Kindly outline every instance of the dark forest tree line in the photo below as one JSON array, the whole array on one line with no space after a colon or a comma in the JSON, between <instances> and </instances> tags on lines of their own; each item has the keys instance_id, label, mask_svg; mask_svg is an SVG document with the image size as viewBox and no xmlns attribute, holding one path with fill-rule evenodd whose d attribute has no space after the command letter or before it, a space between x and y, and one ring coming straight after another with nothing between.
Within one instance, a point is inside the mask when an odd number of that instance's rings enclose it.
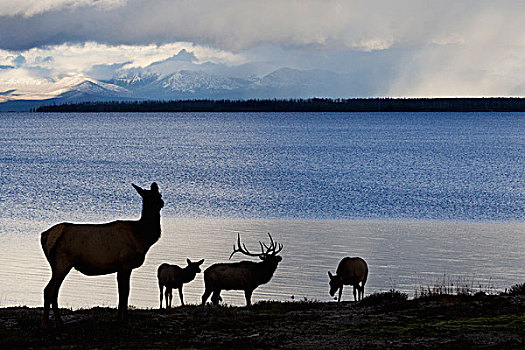
<instances>
[{"instance_id":1,"label":"dark forest tree line","mask_svg":"<svg viewBox=\"0 0 525 350\"><path fill-rule=\"evenodd\" d=\"M176 100L164 101L158 100L94 102L71 103L47 105L36 108L36 112L489 112L493 111L510 112L525 112L525 98L504 98L495 97L493 98L372 98L338 99L313 98L309 99L260 99L238 100Z\"/></svg>"}]
</instances>

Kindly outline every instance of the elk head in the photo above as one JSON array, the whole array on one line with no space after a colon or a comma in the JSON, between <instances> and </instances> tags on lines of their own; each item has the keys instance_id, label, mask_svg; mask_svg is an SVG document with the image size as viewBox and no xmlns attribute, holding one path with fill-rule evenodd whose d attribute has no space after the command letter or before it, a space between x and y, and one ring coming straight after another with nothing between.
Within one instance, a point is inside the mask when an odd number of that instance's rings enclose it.
<instances>
[{"instance_id":1,"label":"elk head","mask_svg":"<svg viewBox=\"0 0 525 350\"><path fill-rule=\"evenodd\" d=\"M238 233L237 248L234 244L232 253L229 259L231 259L234 254L238 252L248 256L258 257L265 262L271 263L277 265L282 259L282 257L277 255L283 248L283 244L277 244L273 239L270 233L268 233L270 240L270 245L268 246L260 241L259 242L261 249L261 253L252 253L248 250L244 244L241 244L240 235Z\"/></svg>"},{"instance_id":2,"label":"elk head","mask_svg":"<svg viewBox=\"0 0 525 350\"><path fill-rule=\"evenodd\" d=\"M188 265L186 268L190 271L196 274L197 273L201 272L200 266L204 261L204 259L202 259L197 262L193 262L189 259L187 259L187 263Z\"/></svg>"},{"instance_id":3,"label":"elk head","mask_svg":"<svg viewBox=\"0 0 525 350\"><path fill-rule=\"evenodd\" d=\"M162 196L159 191L158 185L154 182L150 185L150 190L144 189L132 183L132 185L143 199L144 207L147 208L151 208L152 210L156 210L160 211L160 210L164 205L164 201L162 200Z\"/></svg>"},{"instance_id":4,"label":"elk head","mask_svg":"<svg viewBox=\"0 0 525 350\"><path fill-rule=\"evenodd\" d=\"M328 270L328 274L330 279L329 286L330 284L330 288L329 295L333 297L338 290L343 287L343 282L340 276L334 275L329 271Z\"/></svg>"}]
</instances>

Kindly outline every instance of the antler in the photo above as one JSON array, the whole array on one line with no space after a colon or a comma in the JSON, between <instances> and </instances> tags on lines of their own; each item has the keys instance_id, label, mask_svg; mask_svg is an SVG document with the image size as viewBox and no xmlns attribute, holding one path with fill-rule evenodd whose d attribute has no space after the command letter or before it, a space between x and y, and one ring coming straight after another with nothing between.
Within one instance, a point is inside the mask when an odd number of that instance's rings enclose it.
<instances>
[{"instance_id":1,"label":"antler","mask_svg":"<svg viewBox=\"0 0 525 350\"><path fill-rule=\"evenodd\" d=\"M238 238L237 243L238 249L234 244L233 248L234 251L233 251L229 258L230 260L234 254L238 252L239 252L245 255L259 257L265 253L257 254L249 252L245 245L243 244L241 245L240 237L240 233L238 233Z\"/></svg>"},{"instance_id":2,"label":"antler","mask_svg":"<svg viewBox=\"0 0 525 350\"><path fill-rule=\"evenodd\" d=\"M240 237L240 233L238 233L237 248L234 244L233 251L229 258L230 260L235 253L239 252L245 255L263 258L267 256L274 255L278 254L283 248L283 244L276 244L270 234L268 233L270 240L270 247L260 241L259 242L261 249L261 253L258 254L249 252L249 251L244 244L241 245Z\"/></svg>"},{"instance_id":3,"label":"antler","mask_svg":"<svg viewBox=\"0 0 525 350\"><path fill-rule=\"evenodd\" d=\"M267 249L266 250L265 255L275 255L279 253L283 248L283 246L284 245L280 244L277 245L274 241L270 233L268 231L268 235L270 239L270 243L271 242L269 247L265 245L266 244L260 242L263 247Z\"/></svg>"}]
</instances>

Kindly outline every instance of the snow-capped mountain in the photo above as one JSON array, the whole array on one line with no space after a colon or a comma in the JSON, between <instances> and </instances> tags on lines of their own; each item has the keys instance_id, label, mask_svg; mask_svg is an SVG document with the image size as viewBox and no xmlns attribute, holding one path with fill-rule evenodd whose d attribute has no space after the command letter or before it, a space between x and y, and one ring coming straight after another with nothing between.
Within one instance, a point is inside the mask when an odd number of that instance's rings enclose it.
<instances>
[{"instance_id":1,"label":"snow-capped mountain","mask_svg":"<svg viewBox=\"0 0 525 350\"><path fill-rule=\"evenodd\" d=\"M127 88L131 90L135 89L152 84L153 84L158 80L160 75L157 73L153 73L145 72L134 70L127 70L121 72L111 80L110 79L109 83L119 86Z\"/></svg>"},{"instance_id":2,"label":"snow-capped mountain","mask_svg":"<svg viewBox=\"0 0 525 350\"><path fill-rule=\"evenodd\" d=\"M112 99L117 98L131 94L129 90L123 87L114 84L90 80L86 80L86 81L74 86L68 91L61 94L58 98L69 100L85 100L90 98L94 98L98 100L102 97L105 97L105 99Z\"/></svg>"},{"instance_id":3,"label":"snow-capped mountain","mask_svg":"<svg viewBox=\"0 0 525 350\"><path fill-rule=\"evenodd\" d=\"M130 91L129 97L153 99L201 98L212 98L218 95L220 99L229 92L245 88L250 83L244 79L226 77L207 73L199 71L193 71L184 70L169 74L163 74L147 72L143 74L139 72L124 72L106 83L115 85Z\"/></svg>"},{"instance_id":4,"label":"snow-capped mountain","mask_svg":"<svg viewBox=\"0 0 525 350\"><path fill-rule=\"evenodd\" d=\"M199 91L210 90L234 90L245 86L246 82L240 79L231 78L208 74L201 72L181 71L170 75L160 80L162 88L174 91L180 91L192 93L195 93Z\"/></svg>"},{"instance_id":5,"label":"snow-capped mountain","mask_svg":"<svg viewBox=\"0 0 525 350\"><path fill-rule=\"evenodd\" d=\"M346 97L347 87L352 86L350 77L332 72L317 70L304 71L287 68L282 68L264 76L244 78L232 77L200 71L181 70L170 74L164 74L148 72L127 71L106 82L112 85L116 85L130 91L128 97L154 99L174 99L189 98L193 99L206 98L216 99L227 98L235 99L252 98L275 98Z\"/></svg>"},{"instance_id":6,"label":"snow-capped mountain","mask_svg":"<svg viewBox=\"0 0 525 350\"><path fill-rule=\"evenodd\" d=\"M110 80L87 79L68 88L53 99L37 101L12 101L5 103L0 103L0 111L27 109L27 105L37 106L48 103L70 103L90 101L149 100L208 99L286 98L335 97L352 97L351 92L353 84L350 76L335 73L330 71L314 70L305 71L287 68L282 68L265 75L242 78L216 74L203 70L181 70L167 74L145 69L134 69L122 70ZM16 108L16 104L25 108Z\"/></svg>"}]
</instances>

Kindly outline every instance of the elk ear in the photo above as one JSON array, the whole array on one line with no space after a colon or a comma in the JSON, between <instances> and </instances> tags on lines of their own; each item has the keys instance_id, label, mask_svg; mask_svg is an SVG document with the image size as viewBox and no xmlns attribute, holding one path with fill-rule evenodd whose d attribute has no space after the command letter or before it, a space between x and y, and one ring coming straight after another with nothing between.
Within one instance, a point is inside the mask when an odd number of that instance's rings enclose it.
<instances>
[{"instance_id":1,"label":"elk ear","mask_svg":"<svg viewBox=\"0 0 525 350\"><path fill-rule=\"evenodd\" d=\"M188 258L187 261L188 265L192 264L191 260Z\"/></svg>"},{"instance_id":2,"label":"elk ear","mask_svg":"<svg viewBox=\"0 0 525 350\"><path fill-rule=\"evenodd\" d=\"M199 265L201 265L204 261L204 259L202 259L196 263Z\"/></svg>"},{"instance_id":3,"label":"elk ear","mask_svg":"<svg viewBox=\"0 0 525 350\"><path fill-rule=\"evenodd\" d=\"M136 185L132 183L132 185L136 190L139 194L141 196L145 195L144 194L144 189L143 189Z\"/></svg>"},{"instance_id":4,"label":"elk ear","mask_svg":"<svg viewBox=\"0 0 525 350\"><path fill-rule=\"evenodd\" d=\"M159 189L157 183L155 182L153 182L150 187L151 190L156 192L159 193Z\"/></svg>"},{"instance_id":5,"label":"elk ear","mask_svg":"<svg viewBox=\"0 0 525 350\"><path fill-rule=\"evenodd\" d=\"M328 270L328 274L330 278L331 280L333 277L332 273L329 271Z\"/></svg>"}]
</instances>

